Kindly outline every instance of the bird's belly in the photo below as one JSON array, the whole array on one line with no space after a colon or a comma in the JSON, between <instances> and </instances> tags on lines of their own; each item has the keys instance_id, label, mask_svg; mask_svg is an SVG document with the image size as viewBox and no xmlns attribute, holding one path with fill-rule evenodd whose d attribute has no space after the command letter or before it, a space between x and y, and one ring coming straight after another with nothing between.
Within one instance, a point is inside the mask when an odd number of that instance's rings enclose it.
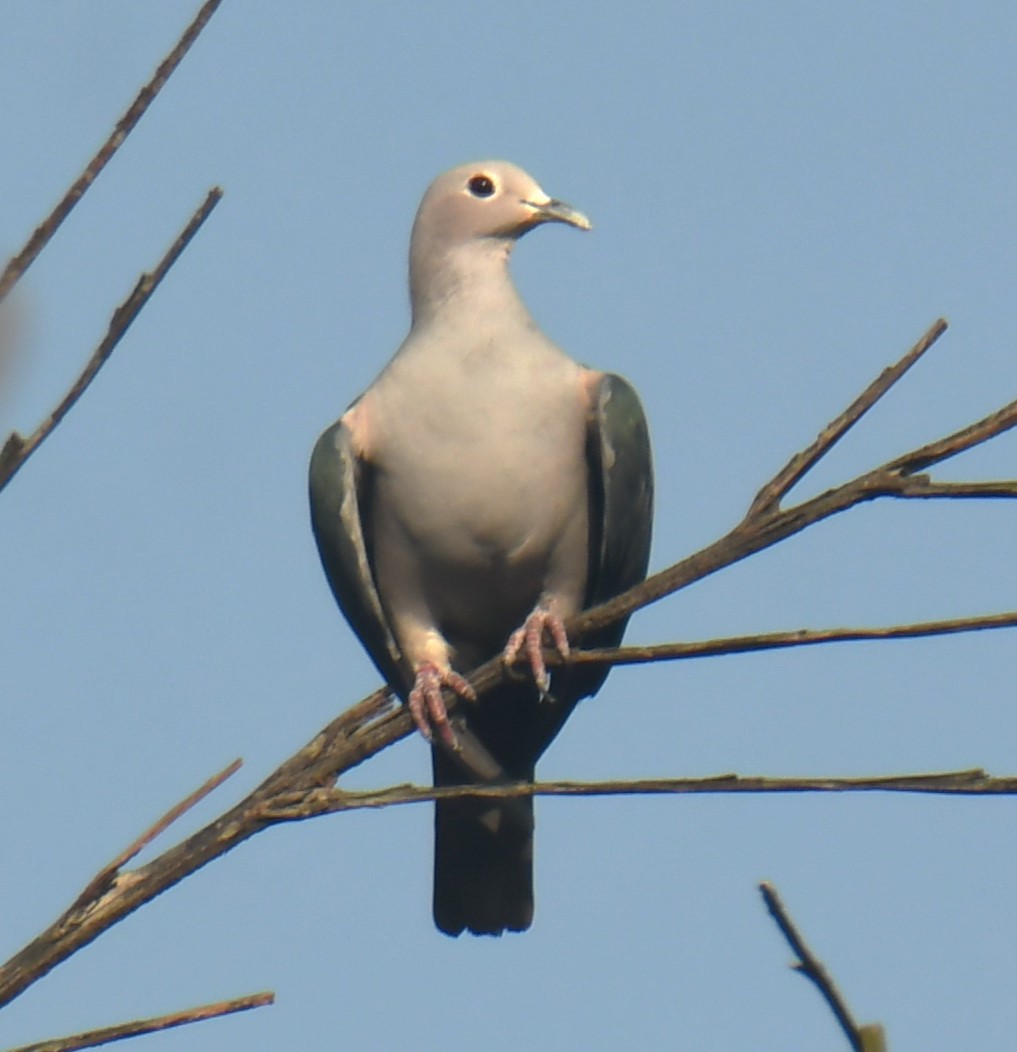
<instances>
[{"instance_id":1,"label":"bird's belly","mask_svg":"<svg viewBox=\"0 0 1017 1052\"><path fill-rule=\"evenodd\" d=\"M519 569L539 560L549 550L574 514L585 509L585 466L576 465L576 474L567 480L572 484L564 487L558 473L543 473L538 465L529 465L527 470L471 471L469 463L460 463L448 472L417 469L411 486L393 479L390 488L380 479L376 507L377 515L391 516L427 565L441 567L441 571L482 572Z\"/></svg>"},{"instance_id":2,"label":"bird's belly","mask_svg":"<svg viewBox=\"0 0 1017 1052\"><path fill-rule=\"evenodd\" d=\"M585 534L587 511L587 467L579 449L564 462L565 452L559 447L555 463L527 462L523 454L505 457L506 443L500 442L496 450L473 447L445 460L409 463L401 470L398 462L378 477L374 508L376 537L383 543L384 536L400 537L399 545L412 551L423 596L442 633L452 641L471 640L481 650L500 645L537 603L552 573L562 537L578 526Z\"/></svg>"}]
</instances>

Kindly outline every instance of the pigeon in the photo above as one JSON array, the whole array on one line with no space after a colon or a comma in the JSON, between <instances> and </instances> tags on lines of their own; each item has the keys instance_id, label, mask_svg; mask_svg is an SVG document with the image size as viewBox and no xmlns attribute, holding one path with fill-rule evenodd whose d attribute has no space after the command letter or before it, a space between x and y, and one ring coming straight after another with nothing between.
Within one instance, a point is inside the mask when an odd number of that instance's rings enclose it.
<instances>
[{"instance_id":1,"label":"pigeon","mask_svg":"<svg viewBox=\"0 0 1017 1052\"><path fill-rule=\"evenodd\" d=\"M580 700L597 692L607 675L607 666L545 665L545 648L567 659L571 647L565 624L577 613L631 588L646 576L652 527L653 482L649 432L637 393L623 378L578 364L537 329L508 272L509 255L522 235L549 222L589 230L590 220L566 203L548 196L528 173L506 161L488 161L455 167L434 180L422 200L413 225L409 257L411 330L372 385L319 437L310 460L309 481L312 526L326 577L348 622L430 746L435 786L533 781L535 764ZM436 927L446 934L496 935L529 929L533 915L533 801L529 796L498 800L466 797L436 801L433 912ZM478 699L467 678L472 669L500 654L511 675ZM626 628L623 620L577 641L586 646L618 646ZM450 718L443 691L464 699Z\"/></svg>"}]
</instances>

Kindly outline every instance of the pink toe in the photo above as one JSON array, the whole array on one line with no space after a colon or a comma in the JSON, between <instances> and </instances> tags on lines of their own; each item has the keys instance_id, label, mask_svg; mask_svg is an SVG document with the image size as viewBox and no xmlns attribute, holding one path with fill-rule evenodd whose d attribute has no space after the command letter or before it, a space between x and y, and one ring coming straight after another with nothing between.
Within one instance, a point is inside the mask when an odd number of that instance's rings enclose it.
<instances>
[{"instance_id":1,"label":"pink toe","mask_svg":"<svg viewBox=\"0 0 1017 1052\"><path fill-rule=\"evenodd\" d=\"M565 658L569 656L570 650L570 645L565 627L564 622L561 618L555 615L549 615L547 623L550 631L555 648L561 657Z\"/></svg>"},{"instance_id":2,"label":"pink toe","mask_svg":"<svg viewBox=\"0 0 1017 1052\"><path fill-rule=\"evenodd\" d=\"M510 635L503 653L503 661L510 666L524 656L535 683L545 693L550 685L550 678L543 656L545 633L559 655L564 658L570 654L570 646L563 618L539 605L527 618L523 625Z\"/></svg>"},{"instance_id":3,"label":"pink toe","mask_svg":"<svg viewBox=\"0 0 1017 1052\"><path fill-rule=\"evenodd\" d=\"M454 749L458 749L458 743L450 722L441 689L447 686L461 696L471 700L475 700L475 693L465 678L450 669L443 671L432 663L426 662L418 666L413 687L408 695L407 703L413 722L426 740L432 741L435 731L444 743Z\"/></svg>"}]
</instances>

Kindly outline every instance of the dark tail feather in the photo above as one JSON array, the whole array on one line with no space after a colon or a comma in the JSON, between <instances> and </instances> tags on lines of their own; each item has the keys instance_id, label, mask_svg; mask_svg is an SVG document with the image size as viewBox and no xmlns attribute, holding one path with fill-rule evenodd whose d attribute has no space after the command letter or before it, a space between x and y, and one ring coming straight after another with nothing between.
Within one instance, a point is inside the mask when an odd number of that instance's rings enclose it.
<instances>
[{"instance_id":1,"label":"dark tail feather","mask_svg":"<svg viewBox=\"0 0 1017 1052\"><path fill-rule=\"evenodd\" d=\"M531 925L534 907L532 877L533 835L533 798L517 798L502 804L481 800L442 801L435 804L435 848L433 913L437 928L455 937L465 930L475 934L500 935L506 931L524 931ZM434 751L435 785L461 784L464 779L448 758Z\"/></svg>"}]
</instances>

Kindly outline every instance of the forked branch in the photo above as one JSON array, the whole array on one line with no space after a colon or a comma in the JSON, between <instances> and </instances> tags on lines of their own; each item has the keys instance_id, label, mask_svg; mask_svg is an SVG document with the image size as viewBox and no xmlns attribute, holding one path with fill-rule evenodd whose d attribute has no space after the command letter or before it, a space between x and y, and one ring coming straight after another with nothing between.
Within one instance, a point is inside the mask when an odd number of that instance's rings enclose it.
<instances>
[{"instance_id":1,"label":"forked branch","mask_svg":"<svg viewBox=\"0 0 1017 1052\"><path fill-rule=\"evenodd\" d=\"M779 507L782 500L800 479L820 461L834 446L925 353L947 329L945 319L939 319L899 361L888 367L870 384L854 402L824 428L810 446L795 455L759 492L750 506L748 517L753 518Z\"/></svg>"}]
</instances>

